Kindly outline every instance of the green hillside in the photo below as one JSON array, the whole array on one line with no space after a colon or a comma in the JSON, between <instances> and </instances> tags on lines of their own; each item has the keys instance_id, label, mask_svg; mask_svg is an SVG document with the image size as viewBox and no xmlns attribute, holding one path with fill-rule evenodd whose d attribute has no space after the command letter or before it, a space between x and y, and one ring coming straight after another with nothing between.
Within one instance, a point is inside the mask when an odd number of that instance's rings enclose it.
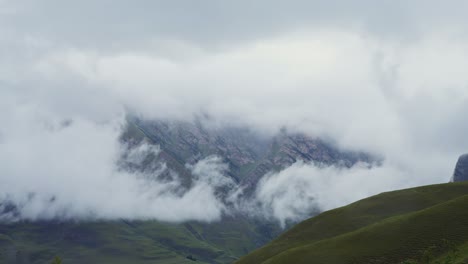
<instances>
[{"instance_id":1,"label":"green hillside","mask_svg":"<svg viewBox=\"0 0 468 264\"><path fill-rule=\"evenodd\" d=\"M468 263L468 182L433 185L384 193L354 203L349 205L322 213L297 225L267 245L242 258L237 264L282 263L315 263L319 264L360 263Z\"/></svg>"},{"instance_id":2,"label":"green hillside","mask_svg":"<svg viewBox=\"0 0 468 264\"><path fill-rule=\"evenodd\" d=\"M259 234L258 230L243 218L227 218L220 222L208 224L194 222L177 224L163 223L156 221L126 221L76 222L24 222L0 225L0 263L34 263L41 264L48 263L57 255L61 257L66 264L90 263L159 263L163 264L182 263L230 263L266 242L258 240L265 236Z\"/></svg>"}]
</instances>

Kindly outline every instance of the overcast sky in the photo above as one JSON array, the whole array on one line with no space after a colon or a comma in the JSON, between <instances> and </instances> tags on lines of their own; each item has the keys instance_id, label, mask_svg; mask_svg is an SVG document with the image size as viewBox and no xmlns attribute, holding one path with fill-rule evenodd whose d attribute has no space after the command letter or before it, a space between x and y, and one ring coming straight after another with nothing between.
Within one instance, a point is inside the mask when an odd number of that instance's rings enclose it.
<instances>
[{"instance_id":1,"label":"overcast sky","mask_svg":"<svg viewBox=\"0 0 468 264\"><path fill-rule=\"evenodd\" d=\"M118 148L115 144L124 112L130 110L149 118L190 119L199 114L208 115L219 123L247 125L264 133L274 133L282 127L320 137L332 138L343 148L370 151L386 158L382 169L394 175L391 184L385 179L381 185L373 184L358 195L323 205L326 209L387 189L442 182L449 180L458 155L468 151L468 43L467 1L217 1L90 1L61 1L57 0L27 1L0 0L0 158L0 194L11 195L13 185L17 187L16 194L35 191L33 182L50 182L57 177L79 178L75 172L68 175L69 168L86 167L86 173L109 177ZM298 165L292 172L315 173ZM88 152L97 155L93 160L82 159ZM53 167L59 158L61 165Z\"/></svg>"}]
</instances>

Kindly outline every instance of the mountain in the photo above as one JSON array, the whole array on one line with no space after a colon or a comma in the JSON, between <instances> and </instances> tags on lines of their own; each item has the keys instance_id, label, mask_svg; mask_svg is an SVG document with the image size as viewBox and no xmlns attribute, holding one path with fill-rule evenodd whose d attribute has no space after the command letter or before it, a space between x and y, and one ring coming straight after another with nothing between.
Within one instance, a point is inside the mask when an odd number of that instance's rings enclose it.
<instances>
[{"instance_id":1,"label":"mountain","mask_svg":"<svg viewBox=\"0 0 468 264\"><path fill-rule=\"evenodd\" d=\"M266 219L233 212L212 223L195 222L171 223L151 220L141 221L133 221L118 219L111 221L55 219L36 221L17 221L0 223L0 263L47 263L57 254L67 263L191 263L195 260L199 263L231 263L240 257L265 244L280 234L283 230L275 219ZM325 166L332 165L350 167L358 162L371 162L375 160L370 154L341 150L329 142L303 134L281 131L273 135L263 135L244 127L219 127L206 125L202 122L183 122L152 120L143 120L130 116L120 139L125 151L118 163L119 170L150 173L160 169L160 164L164 163L166 167L158 177L169 178L176 174L181 181L181 192L187 191L193 183L194 176L189 168L193 164L208 157L215 155L228 165L227 176L244 189L244 196L252 196L261 177L270 172L282 170L297 161L314 162ZM158 147L159 152L146 155L140 163L129 162L129 154L143 144ZM0 201L0 214L20 215L18 210L11 201ZM219 195L226 196L229 190L220 188Z\"/></svg>"},{"instance_id":2,"label":"mountain","mask_svg":"<svg viewBox=\"0 0 468 264\"><path fill-rule=\"evenodd\" d=\"M468 263L468 257L468 182L433 185L384 193L324 213L299 223L270 243L239 260L237 264L315 263L320 264L371 263Z\"/></svg>"},{"instance_id":3,"label":"mountain","mask_svg":"<svg viewBox=\"0 0 468 264\"><path fill-rule=\"evenodd\" d=\"M455 182L466 181L468 181L468 154L465 154L460 156L456 164L452 180Z\"/></svg>"},{"instance_id":4,"label":"mountain","mask_svg":"<svg viewBox=\"0 0 468 264\"><path fill-rule=\"evenodd\" d=\"M184 164L190 164L212 155L220 156L229 166L228 174L235 182L253 189L263 175L269 172L279 171L291 165L299 160L309 163L314 162L325 165L335 165L349 168L358 162L374 163L377 159L368 153L342 150L332 144L321 139L298 133L289 133L284 130L272 135L263 135L246 127L227 126L219 127L204 125L202 121L186 122L143 120L133 117L128 118L129 124L127 130L123 137L123 141L130 141L136 144L145 137L150 144L160 145L162 151L159 158L167 162L169 167L181 174L189 177Z\"/></svg>"}]
</instances>

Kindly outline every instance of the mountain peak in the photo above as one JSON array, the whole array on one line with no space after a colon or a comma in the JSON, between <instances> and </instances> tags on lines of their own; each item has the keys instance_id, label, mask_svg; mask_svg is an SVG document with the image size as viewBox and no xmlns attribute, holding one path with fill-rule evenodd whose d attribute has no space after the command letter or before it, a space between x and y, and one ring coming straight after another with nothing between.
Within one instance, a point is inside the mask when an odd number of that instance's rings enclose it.
<instances>
[{"instance_id":1,"label":"mountain peak","mask_svg":"<svg viewBox=\"0 0 468 264\"><path fill-rule=\"evenodd\" d=\"M468 153L460 156L458 160L454 171L453 178L453 182L468 181Z\"/></svg>"}]
</instances>

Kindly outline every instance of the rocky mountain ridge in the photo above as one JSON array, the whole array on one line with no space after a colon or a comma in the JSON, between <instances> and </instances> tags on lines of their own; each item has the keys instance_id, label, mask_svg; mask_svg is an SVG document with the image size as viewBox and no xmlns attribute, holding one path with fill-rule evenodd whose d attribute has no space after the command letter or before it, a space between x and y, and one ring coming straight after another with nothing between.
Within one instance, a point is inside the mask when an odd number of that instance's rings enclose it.
<instances>
[{"instance_id":1,"label":"rocky mountain ridge","mask_svg":"<svg viewBox=\"0 0 468 264\"><path fill-rule=\"evenodd\" d=\"M321 139L298 133L289 133L285 131L281 131L272 136L262 135L246 128L240 127L210 128L199 122L150 121L134 118L129 120L129 126L123 137L125 141L139 142L145 138L152 144L160 145L161 151L160 157L166 161L171 168L183 175L188 175L184 164L192 164L211 155L216 155L222 158L229 166L228 175L237 183L248 188L254 188L260 179L267 173L279 171L288 167L299 160L309 163L315 163L327 166L333 165L346 167L350 167L359 162L371 163L376 161L375 157L367 153L341 150L332 144Z\"/></svg>"}]
</instances>

